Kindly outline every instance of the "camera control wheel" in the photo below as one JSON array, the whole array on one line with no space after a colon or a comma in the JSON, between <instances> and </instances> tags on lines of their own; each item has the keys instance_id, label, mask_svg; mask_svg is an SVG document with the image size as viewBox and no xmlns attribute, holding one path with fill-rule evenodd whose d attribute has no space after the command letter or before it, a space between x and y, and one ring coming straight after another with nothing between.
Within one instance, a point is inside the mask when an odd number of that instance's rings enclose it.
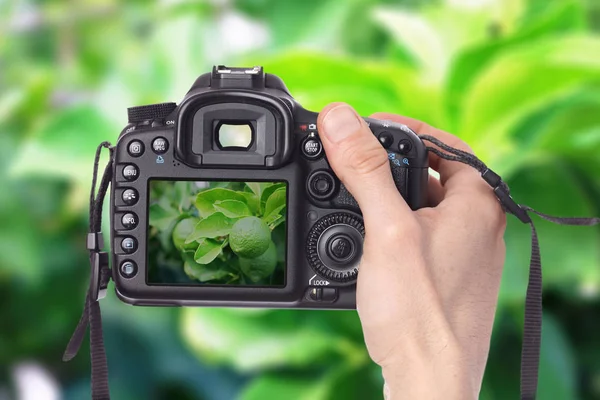
<instances>
[{"instance_id":1,"label":"camera control wheel","mask_svg":"<svg viewBox=\"0 0 600 400\"><path fill-rule=\"evenodd\" d=\"M346 213L335 213L326 216L317 221L309 233L306 247L308 260L311 266L319 275L330 280L344 283L354 281L358 273L358 264L362 255L362 248L365 232L363 222L359 217Z\"/></svg>"},{"instance_id":2,"label":"camera control wheel","mask_svg":"<svg viewBox=\"0 0 600 400\"><path fill-rule=\"evenodd\" d=\"M141 123L141 122L164 118L176 109L177 106L176 103L168 102L170 103L164 103L141 106L132 107L128 108L128 119L129 123Z\"/></svg>"}]
</instances>

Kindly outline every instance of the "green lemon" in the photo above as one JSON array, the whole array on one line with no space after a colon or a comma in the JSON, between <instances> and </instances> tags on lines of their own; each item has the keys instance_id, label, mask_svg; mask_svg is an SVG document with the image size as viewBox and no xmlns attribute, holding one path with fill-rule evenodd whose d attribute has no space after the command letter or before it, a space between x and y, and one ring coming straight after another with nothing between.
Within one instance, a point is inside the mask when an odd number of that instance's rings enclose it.
<instances>
[{"instance_id":1,"label":"green lemon","mask_svg":"<svg viewBox=\"0 0 600 400\"><path fill-rule=\"evenodd\" d=\"M275 244L271 241L266 251L262 254L255 258L246 258L240 257L239 260L241 270L251 281L255 283L262 279L271 275L276 267L277 261L277 254Z\"/></svg>"},{"instance_id":2,"label":"green lemon","mask_svg":"<svg viewBox=\"0 0 600 400\"><path fill-rule=\"evenodd\" d=\"M194 242L189 243L185 245L186 238L194 231L195 225L199 222L199 218L191 217L182 220L177 223L173 231L172 236L173 242L176 248L181 251L186 250L193 250L198 247L198 243Z\"/></svg>"},{"instance_id":3,"label":"green lemon","mask_svg":"<svg viewBox=\"0 0 600 400\"><path fill-rule=\"evenodd\" d=\"M267 249L271 240L271 232L267 224L259 218L251 216L238 220L233 226L229 236L230 247L238 256L246 258L254 258L264 253Z\"/></svg>"}]
</instances>

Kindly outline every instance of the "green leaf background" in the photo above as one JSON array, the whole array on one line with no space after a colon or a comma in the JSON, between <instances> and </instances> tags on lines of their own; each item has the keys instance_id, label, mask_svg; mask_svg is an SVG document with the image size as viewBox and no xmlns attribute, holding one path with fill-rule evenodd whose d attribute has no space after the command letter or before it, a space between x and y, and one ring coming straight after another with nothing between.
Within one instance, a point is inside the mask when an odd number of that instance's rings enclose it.
<instances>
[{"instance_id":1,"label":"green leaf background","mask_svg":"<svg viewBox=\"0 0 600 400\"><path fill-rule=\"evenodd\" d=\"M294 97L306 108L317 111L332 101L347 101L364 115L383 110L417 118L464 138L487 163L506 178L514 198L544 212L568 216L600 215L600 4L593 0L500 0L496 2L389 0L315 1L238 0L227 2L64 2L53 0L33 3L1 2L0 9L0 316L6 329L0 330L0 392L16 392L12 371L22 362L31 360L47 370L66 400L89 398L89 358L84 351L70 364L61 363L60 355L80 314L89 273L87 255L82 245L87 227L87 205L94 149L101 140L115 141L129 106L181 99L195 78L215 64L260 65L283 78ZM356 313L294 310L148 309L126 307L110 295L102 304L114 399L300 399L323 400L383 398L380 371L368 359ZM541 243L545 282L545 310L539 399L600 399L600 229L559 227L536 220ZM528 228L509 218L506 261L496 323L481 398L492 400L518 397L519 355L530 240ZM161 229L160 245L172 246L171 230L192 205L198 208L207 226L195 227L193 240L207 245L200 254L186 253L186 273L199 280L226 279L228 272L213 262L197 264L194 256L206 261L217 251L214 240L236 216L272 213L282 206L277 187L257 183L243 195L216 187L192 204L170 201L154 205L149 211ZM104 231L108 232L108 214L105 206ZM174 189L189 190L182 181Z\"/></svg>"}]
</instances>

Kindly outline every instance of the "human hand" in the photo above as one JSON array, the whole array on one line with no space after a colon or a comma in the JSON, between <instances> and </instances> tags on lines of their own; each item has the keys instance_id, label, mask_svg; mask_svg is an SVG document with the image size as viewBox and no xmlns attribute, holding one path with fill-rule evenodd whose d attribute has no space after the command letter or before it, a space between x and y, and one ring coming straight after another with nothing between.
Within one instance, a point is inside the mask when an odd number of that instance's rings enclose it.
<instances>
[{"instance_id":1,"label":"human hand","mask_svg":"<svg viewBox=\"0 0 600 400\"><path fill-rule=\"evenodd\" d=\"M476 170L466 165L429 155L430 167L439 173L440 179L429 176L428 194L430 206L413 212L397 190L393 181L386 152L366 124L349 105L334 102L324 108L318 119L318 127L327 157L335 173L356 199L363 214L366 233L357 286L357 307L370 357L382 367L386 385L386 399L477 399L486 363L505 253L504 235L506 216L492 191ZM456 137L415 120L391 114L377 113L371 117L405 124L418 133L435 136L448 145L472 153L468 145Z\"/></svg>"}]
</instances>

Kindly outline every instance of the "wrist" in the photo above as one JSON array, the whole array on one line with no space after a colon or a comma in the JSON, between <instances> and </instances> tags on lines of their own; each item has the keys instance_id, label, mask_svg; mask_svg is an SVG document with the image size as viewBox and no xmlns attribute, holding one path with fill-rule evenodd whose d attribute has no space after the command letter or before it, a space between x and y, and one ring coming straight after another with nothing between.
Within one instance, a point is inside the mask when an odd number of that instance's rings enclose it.
<instances>
[{"instance_id":1,"label":"wrist","mask_svg":"<svg viewBox=\"0 0 600 400\"><path fill-rule=\"evenodd\" d=\"M384 392L385 400L422 399L477 399L477 392L476 387L470 375L467 361L465 356L459 347L454 344L447 343L439 352L431 352L425 353L416 347L404 353L400 356L395 356L388 360L382 367L382 372L386 385Z\"/></svg>"}]
</instances>

